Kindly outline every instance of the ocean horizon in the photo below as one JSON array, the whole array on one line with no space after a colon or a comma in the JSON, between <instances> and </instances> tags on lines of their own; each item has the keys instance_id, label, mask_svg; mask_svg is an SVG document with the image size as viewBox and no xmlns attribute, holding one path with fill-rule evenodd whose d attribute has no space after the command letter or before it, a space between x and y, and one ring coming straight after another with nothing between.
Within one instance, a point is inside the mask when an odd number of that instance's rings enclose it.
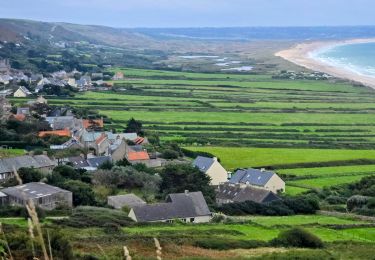
<instances>
[{"instance_id":1,"label":"ocean horizon","mask_svg":"<svg viewBox=\"0 0 375 260\"><path fill-rule=\"evenodd\" d=\"M375 42L368 43L361 43L339 44L322 48L310 53L310 57L314 59L338 68L347 70L363 76L375 77Z\"/></svg>"}]
</instances>

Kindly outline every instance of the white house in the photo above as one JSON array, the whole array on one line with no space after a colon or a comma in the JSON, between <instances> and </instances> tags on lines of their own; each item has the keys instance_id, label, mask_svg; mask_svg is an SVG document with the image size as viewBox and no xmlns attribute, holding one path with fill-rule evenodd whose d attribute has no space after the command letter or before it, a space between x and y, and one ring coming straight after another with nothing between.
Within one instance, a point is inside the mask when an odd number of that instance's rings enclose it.
<instances>
[{"instance_id":1,"label":"white house","mask_svg":"<svg viewBox=\"0 0 375 260\"><path fill-rule=\"evenodd\" d=\"M211 179L211 185L218 185L220 184L228 181L228 173L218 161L216 157L212 158L211 158L199 156L194 160L193 165L196 167L202 172L208 175Z\"/></svg>"},{"instance_id":2,"label":"white house","mask_svg":"<svg viewBox=\"0 0 375 260\"><path fill-rule=\"evenodd\" d=\"M14 93L14 97L26 97L32 94L26 87L20 86L16 92Z\"/></svg>"},{"instance_id":3,"label":"white house","mask_svg":"<svg viewBox=\"0 0 375 260\"><path fill-rule=\"evenodd\" d=\"M262 169L261 170L248 168L250 169L242 169L235 172L235 173L229 181L230 183L234 184L238 184L241 186L251 186L257 188L261 188L270 191L274 193L283 192L285 191L285 183L276 173Z\"/></svg>"}]
</instances>

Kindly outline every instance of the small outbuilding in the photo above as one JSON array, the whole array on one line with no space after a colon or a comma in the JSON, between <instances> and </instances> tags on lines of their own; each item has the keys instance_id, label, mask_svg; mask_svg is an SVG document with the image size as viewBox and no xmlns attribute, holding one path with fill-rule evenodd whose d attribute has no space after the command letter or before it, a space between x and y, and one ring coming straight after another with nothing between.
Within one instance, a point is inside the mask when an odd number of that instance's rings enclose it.
<instances>
[{"instance_id":1,"label":"small outbuilding","mask_svg":"<svg viewBox=\"0 0 375 260\"><path fill-rule=\"evenodd\" d=\"M108 205L109 205L116 209L120 209L124 207L132 208L132 207L145 205L147 203L146 202L137 196L133 194L127 194L123 195L109 196L107 200Z\"/></svg>"},{"instance_id":2,"label":"small outbuilding","mask_svg":"<svg viewBox=\"0 0 375 260\"><path fill-rule=\"evenodd\" d=\"M36 206L42 208L46 210L50 210L54 209L59 206L68 207L72 207L72 192L53 186L40 182L34 182L25 184L7 188L1 190L1 194L6 194L2 198L3 203L14 206L14 205L25 206L29 200L32 200Z\"/></svg>"}]
</instances>

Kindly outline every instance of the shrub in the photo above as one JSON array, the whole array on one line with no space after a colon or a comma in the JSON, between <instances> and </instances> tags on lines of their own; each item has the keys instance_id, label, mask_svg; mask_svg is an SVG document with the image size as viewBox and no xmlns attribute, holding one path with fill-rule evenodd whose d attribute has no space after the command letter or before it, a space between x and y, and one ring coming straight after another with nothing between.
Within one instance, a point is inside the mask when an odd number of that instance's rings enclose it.
<instances>
[{"instance_id":1,"label":"shrub","mask_svg":"<svg viewBox=\"0 0 375 260\"><path fill-rule=\"evenodd\" d=\"M327 203L332 205L337 204L344 204L346 203L346 199L344 197L332 195L330 196L329 196L325 199Z\"/></svg>"},{"instance_id":2,"label":"shrub","mask_svg":"<svg viewBox=\"0 0 375 260\"><path fill-rule=\"evenodd\" d=\"M169 149L165 149L162 154L162 158L167 159L177 159L179 157L179 153L173 150Z\"/></svg>"},{"instance_id":3,"label":"shrub","mask_svg":"<svg viewBox=\"0 0 375 260\"><path fill-rule=\"evenodd\" d=\"M350 212L351 211L357 208L361 208L363 206L367 204L369 198L365 196L357 195L355 195L351 197L347 200L347 208Z\"/></svg>"},{"instance_id":4,"label":"shrub","mask_svg":"<svg viewBox=\"0 0 375 260\"><path fill-rule=\"evenodd\" d=\"M303 229L299 228L292 228L294 229L287 230L280 233L279 236L271 241L270 244L274 246L294 247L309 248L322 248L324 245L321 239L313 234Z\"/></svg>"},{"instance_id":5,"label":"shrub","mask_svg":"<svg viewBox=\"0 0 375 260\"><path fill-rule=\"evenodd\" d=\"M237 248L245 249L249 249L254 248L263 247L267 246L267 242L255 240L243 240L213 239L207 238L207 239L195 241L195 246L207 249L222 250L239 249Z\"/></svg>"},{"instance_id":6,"label":"shrub","mask_svg":"<svg viewBox=\"0 0 375 260\"><path fill-rule=\"evenodd\" d=\"M126 213L120 210L114 210L105 208L101 208L84 206L85 207L78 207L72 211L73 213L70 218L57 220L54 220L55 223L68 226L81 228L86 227L102 227L110 229L116 226L129 226L133 221L128 217Z\"/></svg>"}]
</instances>

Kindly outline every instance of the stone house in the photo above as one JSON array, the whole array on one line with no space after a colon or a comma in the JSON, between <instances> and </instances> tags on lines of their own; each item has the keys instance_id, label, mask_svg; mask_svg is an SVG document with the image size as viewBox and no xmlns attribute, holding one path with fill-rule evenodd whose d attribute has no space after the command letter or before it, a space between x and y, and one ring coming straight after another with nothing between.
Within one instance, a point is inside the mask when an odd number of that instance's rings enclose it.
<instances>
[{"instance_id":1,"label":"stone house","mask_svg":"<svg viewBox=\"0 0 375 260\"><path fill-rule=\"evenodd\" d=\"M220 184L228 181L228 173L218 161L216 157L212 158L211 158L199 156L194 160L193 165L197 168L202 172L208 175L211 179L211 185L215 185L216 186Z\"/></svg>"},{"instance_id":2,"label":"stone house","mask_svg":"<svg viewBox=\"0 0 375 260\"><path fill-rule=\"evenodd\" d=\"M236 171L229 181L230 183L234 184L238 184L241 186L253 186L257 188L262 188L273 192L277 194L279 192L285 192L285 182L274 172L264 170L266 169L261 169L261 170L249 168L250 169L241 169Z\"/></svg>"},{"instance_id":3,"label":"stone house","mask_svg":"<svg viewBox=\"0 0 375 260\"><path fill-rule=\"evenodd\" d=\"M201 192L191 192L185 191L185 193L168 194L168 195L165 203L148 204L139 206L132 207L128 216L136 222L172 222L177 219L178 219L184 222L195 223L203 223L208 222L212 219L212 214L209 209L205 200Z\"/></svg>"}]
</instances>

